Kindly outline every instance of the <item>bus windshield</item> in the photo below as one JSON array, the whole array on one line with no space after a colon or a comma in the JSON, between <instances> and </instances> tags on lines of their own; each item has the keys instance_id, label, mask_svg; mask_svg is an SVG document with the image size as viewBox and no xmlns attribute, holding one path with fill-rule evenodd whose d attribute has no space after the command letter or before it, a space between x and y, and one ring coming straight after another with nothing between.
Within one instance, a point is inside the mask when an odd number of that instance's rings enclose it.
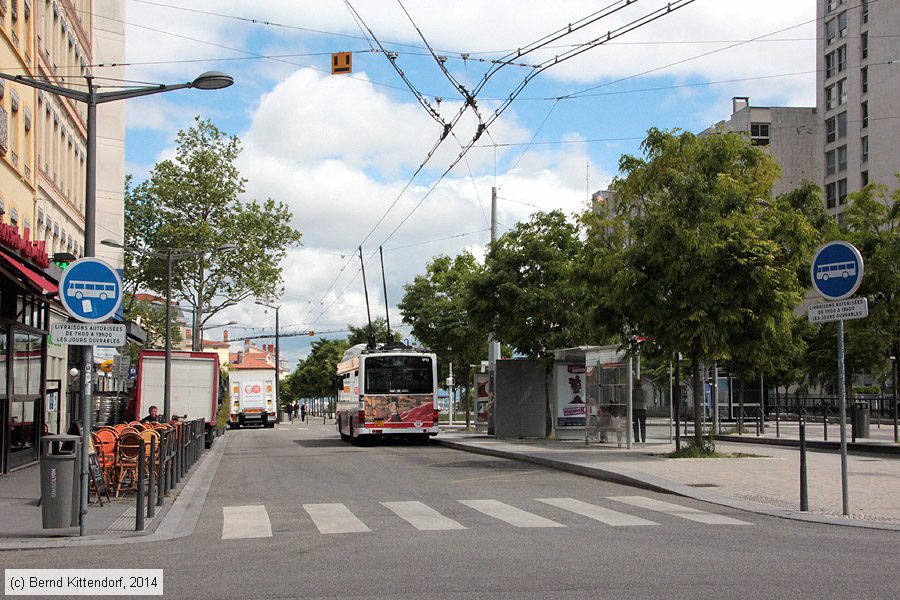
<instances>
[{"instance_id":1,"label":"bus windshield","mask_svg":"<svg viewBox=\"0 0 900 600\"><path fill-rule=\"evenodd\" d=\"M420 394L432 394L434 390L431 358L426 356L374 356L365 358L365 383L364 394L384 394L397 393Z\"/></svg>"}]
</instances>

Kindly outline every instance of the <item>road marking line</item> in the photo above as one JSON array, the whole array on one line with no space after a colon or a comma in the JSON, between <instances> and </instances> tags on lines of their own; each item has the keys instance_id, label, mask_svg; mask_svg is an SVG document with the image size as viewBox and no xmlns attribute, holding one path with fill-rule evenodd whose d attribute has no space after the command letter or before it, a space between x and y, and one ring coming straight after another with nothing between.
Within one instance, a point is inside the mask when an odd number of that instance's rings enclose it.
<instances>
[{"instance_id":1,"label":"road marking line","mask_svg":"<svg viewBox=\"0 0 900 600\"><path fill-rule=\"evenodd\" d=\"M733 518L675 504L640 496L619 496L607 498L609 499L645 509L663 513L705 524L724 525L752 525L752 523L738 520Z\"/></svg>"},{"instance_id":2,"label":"road marking line","mask_svg":"<svg viewBox=\"0 0 900 600\"><path fill-rule=\"evenodd\" d=\"M501 502L494 500L459 500L459 502L482 513L518 527L567 527L564 525Z\"/></svg>"},{"instance_id":3,"label":"road marking line","mask_svg":"<svg viewBox=\"0 0 900 600\"><path fill-rule=\"evenodd\" d=\"M537 501L581 515L612 526L635 526L658 525L655 522L595 505L572 498L538 498Z\"/></svg>"},{"instance_id":4,"label":"road marking line","mask_svg":"<svg viewBox=\"0 0 900 600\"><path fill-rule=\"evenodd\" d=\"M312 519L321 534L367 532L371 530L351 512L343 503L327 503L325 504L304 504L303 507Z\"/></svg>"},{"instance_id":5,"label":"road marking line","mask_svg":"<svg viewBox=\"0 0 900 600\"><path fill-rule=\"evenodd\" d=\"M380 502L386 507L419 530L426 531L449 530L458 530L467 528L454 520L444 516L432 508L418 501L399 501L397 502Z\"/></svg>"},{"instance_id":6,"label":"road marking line","mask_svg":"<svg viewBox=\"0 0 900 600\"><path fill-rule=\"evenodd\" d=\"M249 505L247 506L223 506L223 520L222 539L234 539L253 538L272 537L271 521L264 505Z\"/></svg>"},{"instance_id":7,"label":"road marking line","mask_svg":"<svg viewBox=\"0 0 900 600\"><path fill-rule=\"evenodd\" d=\"M464 483L480 481L497 480L501 480L509 478L516 478L527 475L534 475L532 474L543 472L545 469L534 469L536 470L521 471L513 473L499 474L485 476L481 476L449 481L449 483Z\"/></svg>"}]
</instances>

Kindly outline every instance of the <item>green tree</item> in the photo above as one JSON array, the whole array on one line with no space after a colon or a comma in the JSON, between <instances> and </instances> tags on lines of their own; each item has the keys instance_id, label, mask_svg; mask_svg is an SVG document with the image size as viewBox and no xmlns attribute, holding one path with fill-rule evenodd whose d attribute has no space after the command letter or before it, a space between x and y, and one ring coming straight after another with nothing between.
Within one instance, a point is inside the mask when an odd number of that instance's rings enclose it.
<instances>
[{"instance_id":1,"label":"green tree","mask_svg":"<svg viewBox=\"0 0 900 600\"><path fill-rule=\"evenodd\" d=\"M467 426L471 419L471 391L469 383L472 374L470 365L479 363L482 357L487 355L487 330L477 327L469 317L468 302L468 289L472 281L481 275L481 268L472 254L464 252L453 259L446 256L436 257L426 266L426 274L416 276L413 282L404 286L405 293L399 307L405 322L412 326L412 334L419 340L437 354L441 363L452 363L457 365L458 382L463 386Z\"/></svg>"},{"instance_id":2,"label":"green tree","mask_svg":"<svg viewBox=\"0 0 900 600\"><path fill-rule=\"evenodd\" d=\"M287 394L283 394L285 402L307 398L329 397L334 394L334 378L336 367L348 345L345 340L321 339L312 343L309 356L299 362L297 368L288 378Z\"/></svg>"},{"instance_id":3,"label":"green tree","mask_svg":"<svg viewBox=\"0 0 900 600\"><path fill-rule=\"evenodd\" d=\"M348 347L359 344L367 344L369 339L369 325L355 326L348 324L349 334L347 338ZM372 320L372 332L373 330L376 345L383 344L387 339L387 326L385 317L377 317ZM400 341L401 337L399 332L393 331L391 337L392 341Z\"/></svg>"},{"instance_id":4,"label":"green tree","mask_svg":"<svg viewBox=\"0 0 900 600\"><path fill-rule=\"evenodd\" d=\"M498 340L513 347L518 353L539 360L545 365L548 385L553 361L552 350L588 342L590 336L584 325L584 313L586 302L585 288L576 283L581 268L576 261L581 245L576 225L569 222L561 211L535 213L527 222L521 223L491 244L482 274L470 281L468 304L473 325L482 331L493 331ZM547 432L552 428L549 388L547 394Z\"/></svg>"},{"instance_id":5,"label":"green tree","mask_svg":"<svg viewBox=\"0 0 900 600\"><path fill-rule=\"evenodd\" d=\"M846 322L848 351L853 352L857 362L856 369L882 376L889 369L888 355L900 356L900 187L889 196L887 186L879 184L870 184L848 196L849 205L844 212L843 228L847 239L859 249L864 259L865 273L857 295L867 297L869 305L869 316L863 319Z\"/></svg>"},{"instance_id":6,"label":"green tree","mask_svg":"<svg viewBox=\"0 0 900 600\"><path fill-rule=\"evenodd\" d=\"M178 133L175 159L162 161L154 167L148 179L126 194L126 242L128 246L162 252L171 249L187 252L204 249L213 249L225 244L237 244L236 252L210 253L173 261L173 301L184 301L193 308L192 346L198 349L202 325L220 311L250 297L268 299L277 296L282 282L280 264L289 246L299 242L301 234L290 225L292 215L285 204L273 200L242 202L238 197L245 192L245 181L234 164L242 148L237 137L226 135L211 122L197 117L193 126ZM166 260L126 251L126 268L131 279L161 294L167 289Z\"/></svg>"},{"instance_id":7,"label":"green tree","mask_svg":"<svg viewBox=\"0 0 900 600\"><path fill-rule=\"evenodd\" d=\"M695 444L702 445L702 392L700 363L733 359L748 371L761 372L773 368L770 348L783 349L784 340L792 336L793 310L802 299L805 288L798 275L819 237L803 210L793 205L790 198L771 199L771 188L780 171L772 157L737 134L723 133L701 137L688 133L651 129L642 145L645 158L626 155L620 161L622 176L612 183L618 217L627 220L628 239L617 259L621 265L602 293L609 294L605 301L621 310L627 329L649 336L666 353L686 352L692 365Z\"/></svg>"}]
</instances>

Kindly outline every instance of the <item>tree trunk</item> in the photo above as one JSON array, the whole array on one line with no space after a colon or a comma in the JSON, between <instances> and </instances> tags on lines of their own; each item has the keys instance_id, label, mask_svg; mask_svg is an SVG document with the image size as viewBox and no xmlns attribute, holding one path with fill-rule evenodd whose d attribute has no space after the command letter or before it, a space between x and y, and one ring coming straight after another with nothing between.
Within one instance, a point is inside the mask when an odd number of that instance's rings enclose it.
<instances>
[{"instance_id":1,"label":"tree trunk","mask_svg":"<svg viewBox=\"0 0 900 600\"><path fill-rule=\"evenodd\" d=\"M691 353L691 362L693 389L694 434L694 444L698 447L702 447L703 427L703 400L704 392L701 373L699 356L695 353Z\"/></svg>"}]
</instances>

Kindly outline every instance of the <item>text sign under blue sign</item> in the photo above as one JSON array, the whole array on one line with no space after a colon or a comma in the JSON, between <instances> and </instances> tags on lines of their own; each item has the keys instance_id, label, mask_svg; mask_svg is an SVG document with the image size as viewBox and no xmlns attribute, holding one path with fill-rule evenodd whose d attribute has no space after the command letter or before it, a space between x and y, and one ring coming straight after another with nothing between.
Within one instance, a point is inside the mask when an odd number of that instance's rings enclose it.
<instances>
[{"instance_id":1,"label":"text sign under blue sign","mask_svg":"<svg viewBox=\"0 0 900 600\"><path fill-rule=\"evenodd\" d=\"M840 241L834 241L826 244L819 248L812 262L811 271L812 286L825 298L831 300L839 300L847 298L856 292L863 278L864 266L862 256L854 246L846 242Z\"/></svg>"},{"instance_id":2,"label":"text sign under blue sign","mask_svg":"<svg viewBox=\"0 0 900 600\"><path fill-rule=\"evenodd\" d=\"M118 272L105 262L96 258L82 258L72 263L65 271L59 285L59 295L64 308L76 319L83 322L94 323L105 321L114 315L122 301L122 282Z\"/></svg>"}]
</instances>

